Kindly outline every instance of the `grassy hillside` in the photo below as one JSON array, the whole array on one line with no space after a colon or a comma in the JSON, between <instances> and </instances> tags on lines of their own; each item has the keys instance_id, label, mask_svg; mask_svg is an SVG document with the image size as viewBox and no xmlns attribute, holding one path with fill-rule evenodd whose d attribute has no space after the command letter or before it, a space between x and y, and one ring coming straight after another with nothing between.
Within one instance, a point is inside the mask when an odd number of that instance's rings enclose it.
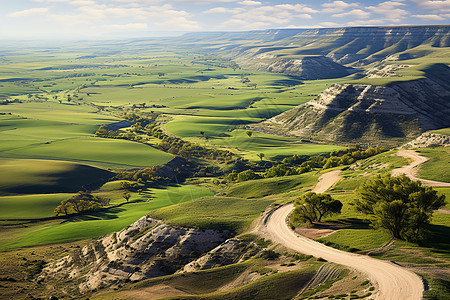
<instances>
[{"instance_id":1,"label":"grassy hillside","mask_svg":"<svg viewBox=\"0 0 450 300\"><path fill-rule=\"evenodd\" d=\"M450 182L450 150L448 146L444 148L428 149L421 149L417 151L431 160L420 166L418 173L419 177L421 178L438 181L446 182Z\"/></svg>"},{"instance_id":2,"label":"grassy hillside","mask_svg":"<svg viewBox=\"0 0 450 300\"><path fill-rule=\"evenodd\" d=\"M53 160L23 159L10 159L0 158L0 194L10 193L23 194L41 193L64 192L76 192L83 189L84 186L92 188L95 188L102 184L108 179L113 176L112 172L85 165L69 162Z\"/></svg>"},{"instance_id":3,"label":"grassy hillside","mask_svg":"<svg viewBox=\"0 0 450 300\"><path fill-rule=\"evenodd\" d=\"M241 232L249 226L251 222L263 212L267 206L274 202L271 200L253 199L247 199L215 196L217 197L210 197L202 198L165 208L162 208L151 212L149 215L154 218L163 219L166 223L174 225L193 227L219 229L226 229Z\"/></svg>"},{"instance_id":4,"label":"grassy hillside","mask_svg":"<svg viewBox=\"0 0 450 300\"><path fill-rule=\"evenodd\" d=\"M150 211L154 209L196 199L202 197L213 194L207 189L189 185L176 186L150 190L150 200L146 202L148 195L141 196L136 194L131 198L129 203L125 203L124 199L120 200L125 205L71 218L65 221L50 222L31 226L24 228L2 228L4 234L0 241L0 249L6 249L39 244L46 244L98 237L114 231L118 231L129 225ZM16 209L25 209L20 203L16 203ZM43 211L43 216L49 212ZM13 210L12 206L9 211ZM28 209L23 212L27 213Z\"/></svg>"},{"instance_id":5,"label":"grassy hillside","mask_svg":"<svg viewBox=\"0 0 450 300\"><path fill-rule=\"evenodd\" d=\"M227 195L233 197L254 198L258 198L283 193L288 191L300 189L315 184L319 175L314 173L304 173L306 174L292 176L278 177L247 181L235 184L226 190Z\"/></svg>"}]
</instances>

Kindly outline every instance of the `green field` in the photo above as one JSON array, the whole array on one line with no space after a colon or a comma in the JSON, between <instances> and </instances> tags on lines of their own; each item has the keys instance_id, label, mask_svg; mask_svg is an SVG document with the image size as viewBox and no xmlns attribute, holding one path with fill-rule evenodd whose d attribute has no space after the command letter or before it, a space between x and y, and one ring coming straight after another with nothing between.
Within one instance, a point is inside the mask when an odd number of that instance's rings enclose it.
<instances>
[{"instance_id":1,"label":"green field","mask_svg":"<svg viewBox=\"0 0 450 300\"><path fill-rule=\"evenodd\" d=\"M67 241L98 237L114 231L119 231L132 223L152 210L166 206L172 205L210 195L212 195L212 192L204 188L188 185L183 185L157 189L150 189L151 201L145 201L147 197L137 195L130 200L143 200L132 203L131 202L116 208L113 208L90 214L83 215L63 222L54 222L32 226L18 230L12 230L11 236L5 237L0 249L5 249L31 245L55 243Z\"/></svg>"},{"instance_id":2,"label":"green field","mask_svg":"<svg viewBox=\"0 0 450 300\"><path fill-rule=\"evenodd\" d=\"M5 108L13 114L0 116L0 157L9 158L25 158L63 160L78 162L104 168L121 168L144 167L159 165L167 162L172 159L172 156L145 145L123 140L110 140L94 137L93 134L100 124L115 122L117 118L97 114L96 110L84 106L68 105L52 103L25 103L9 105Z\"/></svg>"},{"instance_id":3,"label":"green field","mask_svg":"<svg viewBox=\"0 0 450 300\"><path fill-rule=\"evenodd\" d=\"M217 196L215 197L208 197L202 198L165 208L162 208L151 212L149 216L165 220L166 223L174 225L203 228L224 229L240 232L248 228L251 222L263 212L267 206L273 202L273 200L249 199L222 197Z\"/></svg>"},{"instance_id":4,"label":"green field","mask_svg":"<svg viewBox=\"0 0 450 300\"><path fill-rule=\"evenodd\" d=\"M237 183L226 189L227 195L232 197L253 198L257 198L284 193L293 190L298 190L305 187L314 185L317 181L319 175L314 172L299 175L287 176L245 181L246 182Z\"/></svg>"},{"instance_id":5,"label":"green field","mask_svg":"<svg viewBox=\"0 0 450 300\"><path fill-rule=\"evenodd\" d=\"M0 195L5 194L27 194L40 193L63 192L77 192L85 185L93 187L103 184L103 181L108 179L114 175L111 172L90 166L69 162L53 160L21 159L10 159L0 158Z\"/></svg>"},{"instance_id":6,"label":"green field","mask_svg":"<svg viewBox=\"0 0 450 300\"><path fill-rule=\"evenodd\" d=\"M39 219L54 216L53 210L59 205L61 201L69 198L74 194L62 193L55 193L53 194L40 194L30 195L8 196L0 197L0 220L11 219Z\"/></svg>"},{"instance_id":7,"label":"green field","mask_svg":"<svg viewBox=\"0 0 450 300\"><path fill-rule=\"evenodd\" d=\"M420 166L419 171L419 177L421 178L438 181L446 182L450 182L450 150L448 147L432 149L422 149L418 150L419 153L431 159L427 162Z\"/></svg>"}]
</instances>

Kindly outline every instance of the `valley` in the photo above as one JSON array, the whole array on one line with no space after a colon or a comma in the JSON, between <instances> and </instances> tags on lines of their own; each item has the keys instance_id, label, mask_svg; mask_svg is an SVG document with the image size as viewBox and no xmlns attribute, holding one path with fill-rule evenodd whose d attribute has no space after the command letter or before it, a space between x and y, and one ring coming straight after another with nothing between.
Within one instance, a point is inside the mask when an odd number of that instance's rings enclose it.
<instances>
[{"instance_id":1,"label":"valley","mask_svg":"<svg viewBox=\"0 0 450 300\"><path fill-rule=\"evenodd\" d=\"M0 288L0 299L161 299L397 299L446 299L450 278L449 158L450 94L449 26L401 26L327 29L286 29L261 31L190 33L171 38L57 43L52 48L20 42L0 45ZM448 199L424 216L424 239L412 240L408 232L395 238L387 228L374 225L378 217L360 209L360 186L389 175L405 175L433 188L420 193ZM342 204L338 212L309 223L292 212L302 197L311 193L325 193ZM312 240L301 235L312 231Z\"/></svg>"}]
</instances>

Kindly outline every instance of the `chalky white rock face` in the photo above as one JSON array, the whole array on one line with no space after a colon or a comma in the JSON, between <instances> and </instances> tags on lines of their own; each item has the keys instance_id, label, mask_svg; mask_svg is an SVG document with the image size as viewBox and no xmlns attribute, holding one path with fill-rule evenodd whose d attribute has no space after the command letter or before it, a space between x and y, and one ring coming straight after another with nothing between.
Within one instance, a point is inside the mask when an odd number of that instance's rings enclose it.
<instances>
[{"instance_id":1,"label":"chalky white rock face","mask_svg":"<svg viewBox=\"0 0 450 300\"><path fill-rule=\"evenodd\" d=\"M343 77L352 73L351 68L348 68L336 63L330 58L322 56L308 56L300 59L288 58L274 58L262 53L247 61L240 61L240 65L245 65L249 67L253 67L259 70L268 71L274 73L281 73L295 76L307 80L322 79Z\"/></svg>"},{"instance_id":2,"label":"chalky white rock face","mask_svg":"<svg viewBox=\"0 0 450 300\"><path fill-rule=\"evenodd\" d=\"M274 117L256 126L255 130L278 134L290 135L313 139L351 141L359 141L395 138L400 139L412 139L420 135L423 131L441 128L450 126L450 92L441 84L429 79L420 79L411 81L400 82L386 86L363 85L357 84L333 84L321 93L314 99Z\"/></svg>"},{"instance_id":3,"label":"chalky white rock face","mask_svg":"<svg viewBox=\"0 0 450 300\"><path fill-rule=\"evenodd\" d=\"M168 225L145 216L119 232L110 234L47 266L40 277L43 281L47 277L59 278L63 280L74 279L79 281L78 288L80 292L113 285L128 280L135 281L174 273L190 262L218 246L229 237L230 232L226 231L193 229Z\"/></svg>"},{"instance_id":4,"label":"chalky white rock face","mask_svg":"<svg viewBox=\"0 0 450 300\"><path fill-rule=\"evenodd\" d=\"M450 136L448 135L440 134L429 132L425 132L420 136L412 141L402 146L402 148L426 148L436 146L441 146L446 147L450 146Z\"/></svg>"}]
</instances>

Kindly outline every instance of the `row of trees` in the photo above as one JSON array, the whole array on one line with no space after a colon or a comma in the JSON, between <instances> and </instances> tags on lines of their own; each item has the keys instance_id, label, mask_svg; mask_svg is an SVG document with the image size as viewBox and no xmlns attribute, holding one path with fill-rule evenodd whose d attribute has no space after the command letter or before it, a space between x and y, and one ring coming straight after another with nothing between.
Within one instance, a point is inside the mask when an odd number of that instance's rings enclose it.
<instances>
[{"instance_id":1,"label":"row of trees","mask_svg":"<svg viewBox=\"0 0 450 300\"><path fill-rule=\"evenodd\" d=\"M177 137L170 136L163 131L158 125L153 118L145 118L132 113L124 117L129 121L134 123L128 132L126 132L111 130L106 126L102 126L97 130L96 135L100 137L125 139L138 142L145 143L147 142L145 135L151 136L159 139L162 142L151 144L156 148L169 153L180 156L189 160L193 158L212 159L224 162L232 159L235 155L231 152L222 150L206 148L194 143L189 142Z\"/></svg>"},{"instance_id":2,"label":"row of trees","mask_svg":"<svg viewBox=\"0 0 450 300\"><path fill-rule=\"evenodd\" d=\"M301 155L303 156L294 155L283 159L282 163L280 164L273 165L260 172L255 172L251 169L240 172L234 171L225 176L225 180L229 182L237 181L238 182L262 178L278 177L303 174L317 168L322 169L326 169L339 166L353 164L356 160L370 157L386 151L386 149L382 147L372 147L362 151L361 146L357 145L355 146L331 152L330 154L311 156Z\"/></svg>"},{"instance_id":3,"label":"row of trees","mask_svg":"<svg viewBox=\"0 0 450 300\"><path fill-rule=\"evenodd\" d=\"M414 242L421 242L427 239L429 235L428 225L430 224L433 211L445 206L445 196L436 194L438 193L430 187L422 186L421 181L413 181L405 176L393 177L389 175L383 175L367 181L356 190L356 199L354 203L357 210L367 214L371 223L374 228L381 228L387 230L393 238ZM319 222L325 217L340 213L343 205L339 200L334 199L328 194L317 194L313 192L308 192L294 201L295 208L291 216L291 221L294 225L300 222L307 222L311 224L315 222Z\"/></svg>"}]
</instances>

